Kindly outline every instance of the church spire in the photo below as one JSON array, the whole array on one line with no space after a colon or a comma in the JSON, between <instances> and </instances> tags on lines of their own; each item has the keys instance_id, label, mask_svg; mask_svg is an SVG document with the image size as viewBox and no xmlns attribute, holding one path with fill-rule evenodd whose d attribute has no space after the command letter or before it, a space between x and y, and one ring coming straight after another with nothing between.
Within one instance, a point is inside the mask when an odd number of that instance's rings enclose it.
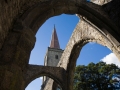
<instances>
[{"instance_id":1,"label":"church spire","mask_svg":"<svg viewBox=\"0 0 120 90\"><path fill-rule=\"evenodd\" d=\"M54 24L54 29L52 33L52 38L50 44L50 48L55 48L60 49L60 47L57 35L55 26Z\"/></svg>"}]
</instances>

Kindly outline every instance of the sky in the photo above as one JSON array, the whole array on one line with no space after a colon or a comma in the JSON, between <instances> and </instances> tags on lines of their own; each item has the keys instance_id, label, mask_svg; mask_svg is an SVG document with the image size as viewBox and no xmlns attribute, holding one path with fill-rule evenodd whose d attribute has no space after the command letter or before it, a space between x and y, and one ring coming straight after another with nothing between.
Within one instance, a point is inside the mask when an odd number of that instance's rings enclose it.
<instances>
[{"instance_id":1,"label":"sky","mask_svg":"<svg viewBox=\"0 0 120 90\"><path fill-rule=\"evenodd\" d=\"M63 14L61 15L52 17L45 22L39 29L36 35L36 42L34 48L31 52L29 63L29 64L42 65L43 65L44 61L44 57L48 47L49 47L51 38L51 36L54 26L55 25L59 41L60 47L60 48L64 50L71 35L79 20L79 18L75 15L69 15ZM76 64L79 65L87 65L91 62L98 63L99 61L103 61L109 64L113 63L120 66L120 63L114 53L111 52L108 48L96 43L92 42L86 44L82 49L77 60ZM40 90L42 82L42 78L38 78L34 80L26 87L26 89L24 90Z\"/></svg>"}]
</instances>

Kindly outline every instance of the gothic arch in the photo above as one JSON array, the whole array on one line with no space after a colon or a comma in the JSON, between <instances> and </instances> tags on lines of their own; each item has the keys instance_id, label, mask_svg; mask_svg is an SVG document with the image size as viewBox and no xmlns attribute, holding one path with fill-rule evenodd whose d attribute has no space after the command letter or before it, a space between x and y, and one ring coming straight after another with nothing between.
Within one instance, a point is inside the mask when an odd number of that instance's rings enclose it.
<instances>
[{"instance_id":1,"label":"gothic arch","mask_svg":"<svg viewBox=\"0 0 120 90\"><path fill-rule=\"evenodd\" d=\"M10 31L6 39L6 43L5 41L3 45L6 46L1 49L5 52L0 56L4 58L1 59L2 63L11 62L14 58L16 59L14 56L16 56L15 53L22 53L26 54L23 61L24 62L26 61L23 66L24 67L28 64L28 60L30 53L30 52L33 48L35 43L35 35L39 27L49 18L53 16L58 15L63 13L70 14L79 14L85 17L95 25L103 32L107 34L108 32L111 38L112 35L114 38L119 47L119 43L117 42L120 42L119 37L118 27L110 20L108 14L104 12L103 8L100 6L93 3L86 2L86 0L58 0L60 1L52 0L37 0L33 2L32 0L28 1L30 2L24 1L23 4L27 4L25 6L21 4L20 10L17 11L22 12L16 16L17 18L14 24L13 23L12 31ZM13 46L8 46L8 45L14 38L15 40L14 44ZM11 51L6 50L7 47L12 50ZM23 41L24 42L24 46L20 45ZM6 57L5 53L8 53L8 57ZM19 46L15 48L12 47L17 45ZM20 49L19 52L18 52L15 50ZM17 36L12 36L15 34ZM11 49L12 48L10 47L14 48L13 49ZM21 60L16 60L19 61L20 61ZM22 56L17 56L20 57ZM17 62L19 63L21 62ZM9 27L9 24L8 25Z\"/></svg>"},{"instance_id":2,"label":"gothic arch","mask_svg":"<svg viewBox=\"0 0 120 90\"><path fill-rule=\"evenodd\" d=\"M119 51L120 41L119 36L120 38L119 25L120 27L119 20L119 7L118 9L115 7L119 6L119 0L114 0L104 6L100 6L95 4L86 2L86 0L14 0L1 0L0 3L0 10L1 8L0 15L0 62L1 66L4 70L1 71L2 74L1 78L5 78L5 80L7 80L6 78L15 76L17 77L13 78L16 82L18 77L21 82L23 78L22 76L20 78L16 75L22 75L21 73L25 73L22 71L26 71L28 68L28 62L31 50L33 49L36 40L35 35L38 29L45 21L46 20L51 17L57 15L64 13L69 14L80 14L80 15L85 17L86 18L98 28L97 30L99 30L104 33L107 38L109 37L111 41L114 46L113 52L115 51L117 54ZM69 63L67 56L65 59L67 59L65 61L61 61L59 65L68 71L67 64L69 68L68 62ZM70 50L73 48L73 49L72 53L75 49L71 46L69 48L65 48ZM112 10L114 7L114 15L111 15ZM84 37L83 41L88 40L90 40ZM17 90L14 88L16 88L14 84L13 85L13 90ZM13 71L12 69L15 67L18 67ZM72 70L68 72L68 73L72 73ZM75 45L74 39L72 42ZM118 18L118 21L116 21L116 18ZM8 81L1 80L2 81L6 82ZM19 86L21 85L19 84L15 83ZM10 84L9 84L7 88L9 88ZM20 72L16 72L14 71L19 71ZM67 52L65 53L69 53L71 52ZM6 88L5 85L4 88ZM69 87L68 90L70 90ZM69 81L68 84L69 86Z\"/></svg>"},{"instance_id":3,"label":"gothic arch","mask_svg":"<svg viewBox=\"0 0 120 90\"><path fill-rule=\"evenodd\" d=\"M44 66L33 65L29 65L27 70L24 75L25 87L32 81L37 78L43 76L47 76L51 78L57 83L62 87L60 88L64 88L61 90L66 90L64 85L66 82L66 77L65 79L66 73L64 69L60 67L56 67Z\"/></svg>"},{"instance_id":4,"label":"gothic arch","mask_svg":"<svg viewBox=\"0 0 120 90\"><path fill-rule=\"evenodd\" d=\"M71 82L72 82L74 73L75 65L76 67L76 61L83 46L89 42L95 42L104 46L108 47L118 58L119 59L120 59L120 55L119 54L120 50L119 49L115 43L115 42L111 40L112 38L113 37L109 37L109 32L107 35L103 32L98 31L100 30L95 30L99 28L97 28L93 25L91 25L91 23L86 21L86 19L82 19L82 17L80 21L77 25L71 37L65 50L64 51L60 61L58 65L58 66L62 67L67 71L68 75L68 80L67 78L68 82L69 88L71 90L70 88L72 88L72 86L73 86Z\"/></svg>"},{"instance_id":5,"label":"gothic arch","mask_svg":"<svg viewBox=\"0 0 120 90\"><path fill-rule=\"evenodd\" d=\"M16 58L14 54L17 53L22 53L26 54L23 61L24 62L23 69L28 63L28 59L30 55L30 51L33 49L35 42L35 35L39 27L49 18L53 16L58 15L63 13L70 14L79 14L85 17L95 25L103 32L107 34L108 32L111 38L112 35L114 38L119 47L119 43L117 42L120 42L119 37L118 27L110 20L108 15L104 11L102 7L93 3L86 2L86 0L58 0L60 1L52 0L37 0L33 2L32 0L28 1L30 2L25 1L21 3L26 4L25 6L21 4L19 12L22 12L16 16L17 18L14 24L13 23L12 31L10 31L3 45L2 50L5 52L0 56L4 58L1 59L2 62L0 63L8 63L15 58L15 59L20 59L18 58L22 56L19 56ZM11 44L11 42L14 38L15 40L16 41L12 43L13 44L12 46L8 46L9 42ZM24 42L24 46L20 45L23 41ZM9 52L8 51L6 48L11 49ZM8 56L9 57L6 57L6 53L8 53ZM17 60L19 64L21 60ZM20 52L17 52L18 48ZM17 45L18 47L15 47ZM17 35L15 36L12 35ZM14 46L15 48L13 48ZM9 24L8 25L9 27Z\"/></svg>"},{"instance_id":6,"label":"gothic arch","mask_svg":"<svg viewBox=\"0 0 120 90\"><path fill-rule=\"evenodd\" d=\"M34 33L36 33L39 27L49 18L53 16L59 15L63 13L68 14L79 14L85 17L95 25L101 29L101 31L106 32L108 32L117 39L119 36L117 31L118 29L115 25L109 18L109 16L105 13L103 8L100 6L93 3L86 2L86 0L66 0L62 1L64 0L56 1L54 0L50 1L52 0L48 0L46 1L42 1L36 4L32 5L30 9L29 9L19 18L25 26L29 27ZM114 29L114 33L113 31Z\"/></svg>"}]
</instances>

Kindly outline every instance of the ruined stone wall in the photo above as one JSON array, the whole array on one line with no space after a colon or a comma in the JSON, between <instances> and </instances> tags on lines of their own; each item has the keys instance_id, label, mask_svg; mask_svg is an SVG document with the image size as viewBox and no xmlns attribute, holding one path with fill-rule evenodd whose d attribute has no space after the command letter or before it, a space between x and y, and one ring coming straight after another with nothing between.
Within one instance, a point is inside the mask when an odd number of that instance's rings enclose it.
<instances>
[{"instance_id":1,"label":"ruined stone wall","mask_svg":"<svg viewBox=\"0 0 120 90\"><path fill-rule=\"evenodd\" d=\"M1 90L24 90L25 86L24 75L26 72L28 68L28 63L31 51L33 49L36 39L35 40L35 35L38 30L38 29L45 21L46 20L51 17L57 15L64 13L69 14L79 14L85 17L86 18L97 27L99 28L95 30L99 30L102 31L109 40L111 40L110 46L107 44L105 44L111 48L111 46L115 47L111 49L115 53L119 52L120 33L119 29L120 25L120 0L113 0L110 2L103 5L97 5L93 3L89 3L84 0L0 0L0 85ZM65 53L69 53L62 59L66 59L65 60L60 62L59 66L60 66L66 69L71 76L74 70L70 68L74 66L72 66L69 61L69 56L70 58L70 59L74 59L73 61L77 58L77 54L79 54L79 51L76 52L76 56L74 56L72 52L73 52L78 49L76 49L78 44L76 42L77 39L73 39L68 43L72 43L66 49ZM74 35L74 33L78 39L80 39L79 35L77 35L74 31L73 35ZM93 38L99 41L103 39L101 39ZM70 57L72 55L76 58ZM75 45L73 49L73 45L76 44L76 47ZM69 82L67 88L70 85ZM82 43L84 44L84 39ZM70 81L72 80L68 78ZM70 90L69 87L68 90ZM79 45L78 48L79 50ZM68 67L69 69L66 68Z\"/></svg>"},{"instance_id":2,"label":"ruined stone wall","mask_svg":"<svg viewBox=\"0 0 120 90\"><path fill-rule=\"evenodd\" d=\"M91 23L84 18L82 20L82 16L80 21L77 25L67 45L67 46L64 51L60 61L58 65L58 66L63 67L67 70L69 78L68 76L68 78L69 90L73 90L71 89L72 87L72 80L73 80L72 78L74 74L74 70L76 65L76 61L79 55L80 51L85 44L89 42L95 42L104 46L108 47L118 58L120 61L120 54L119 56L120 49L119 45L120 45L118 42L116 45L116 40L107 32L105 33L100 31L99 28L96 27Z\"/></svg>"},{"instance_id":3,"label":"ruined stone wall","mask_svg":"<svg viewBox=\"0 0 120 90\"><path fill-rule=\"evenodd\" d=\"M22 7L23 4L24 6L24 3L28 0L14 0L16 1L12 0L1 0L0 3L0 49L1 49L6 37L8 34L8 32L12 30L16 20L18 17L17 15L21 13L23 12L20 12L20 11Z\"/></svg>"},{"instance_id":4,"label":"ruined stone wall","mask_svg":"<svg viewBox=\"0 0 120 90\"><path fill-rule=\"evenodd\" d=\"M27 71L26 71L23 76L25 83L24 81L25 87L33 80L37 78L42 76L46 76L52 78L54 80L63 87L65 88L64 83L66 83L66 77L65 79L66 73L66 72L63 68L59 67L52 67L48 66L34 65L28 65Z\"/></svg>"},{"instance_id":5,"label":"ruined stone wall","mask_svg":"<svg viewBox=\"0 0 120 90\"><path fill-rule=\"evenodd\" d=\"M13 1L15 0L1 0L0 3L0 49L2 46L6 36L8 35L8 31L11 31L12 30L15 23L16 23L17 19L20 20L20 16L23 21L27 15L28 16L28 18L30 14L28 15L28 13L30 10L27 12L25 12L29 9L32 9L32 5L34 7L38 5L34 5L39 3L41 7L46 7L45 4L46 2L47 6L54 8L52 9L56 8L51 6L53 6L55 2L55 1L56 0L52 0L53 2L48 1L44 0L17 0ZM113 5L106 5L104 6L104 4L106 4L111 1L113 1L111 0L91 0L91 1L100 5L103 5L103 7L107 7L105 10L110 15L112 15L111 18L115 16L115 18L117 14L117 17L120 15L118 11L119 11L120 7L119 9L119 3L120 1L118 0L113 0L114 1ZM61 4L64 3L65 3L68 8L69 6L69 10L70 9L68 13L76 13L74 12L78 13L78 11L72 6L74 5L76 7L80 5L78 4L84 1L80 0L73 3L73 1L72 0L68 2L66 1L65 0L60 2L59 3L59 4L58 3L57 1L56 3L59 5L63 5ZM59 8L59 10L55 11L53 10L51 14L50 12L49 14L56 15L54 14L59 12L58 11L61 13ZM36 13L37 12L43 13L45 9L41 8L41 10L40 8L38 12L36 9ZM24 23L26 25L31 22L29 18L29 22L27 22L27 18ZM119 19L115 19L117 18L113 19L113 21L119 23ZM47 4L51 3L51 5L50 6ZM62 8L60 9L65 9L66 8ZM22 14L26 13L25 14L25 15ZM33 20L32 17L31 20ZM113 7L114 5L114 9ZM47 13L49 12L45 12ZM68 6L67 4L68 3ZM109 7L110 6L112 7ZM33 15L34 17L34 14Z\"/></svg>"}]
</instances>

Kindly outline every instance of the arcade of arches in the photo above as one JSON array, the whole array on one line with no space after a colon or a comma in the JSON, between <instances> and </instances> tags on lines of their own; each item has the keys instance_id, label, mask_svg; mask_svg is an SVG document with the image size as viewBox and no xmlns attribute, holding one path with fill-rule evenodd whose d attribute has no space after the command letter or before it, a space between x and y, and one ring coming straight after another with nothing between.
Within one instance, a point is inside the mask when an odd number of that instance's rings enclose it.
<instances>
[{"instance_id":1,"label":"arcade of arches","mask_svg":"<svg viewBox=\"0 0 120 90\"><path fill-rule=\"evenodd\" d=\"M92 41L93 41L108 47L111 51L116 54L116 55L120 60L120 54L119 56L120 48L120 30L119 32L120 26L120 0L91 0L91 2L87 2L86 0L1 0L0 3L0 86L1 90L24 90L27 85L33 80L38 77L44 75L48 76L55 80L61 86L62 90L72 90L72 86L73 74L76 61L77 58L81 49L87 42ZM29 65L28 62L31 50L33 49L36 40L35 35L39 27L49 18L56 15L63 14L61 13L70 14L77 14L79 18L80 16L80 21L77 25L70 39L64 52L58 65L58 67L49 67L33 65Z\"/></svg>"}]
</instances>

